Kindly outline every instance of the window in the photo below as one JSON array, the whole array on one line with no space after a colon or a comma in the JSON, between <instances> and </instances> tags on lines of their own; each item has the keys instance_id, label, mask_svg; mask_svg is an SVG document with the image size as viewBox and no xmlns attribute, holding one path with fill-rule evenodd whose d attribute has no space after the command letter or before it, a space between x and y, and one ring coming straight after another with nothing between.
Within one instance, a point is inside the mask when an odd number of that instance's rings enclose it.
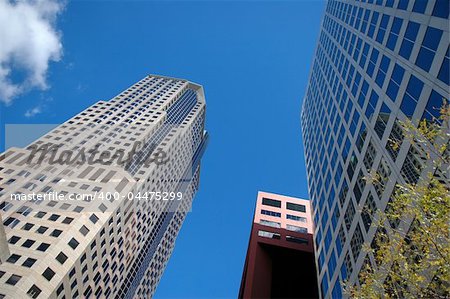
<instances>
[{"instance_id":1,"label":"window","mask_svg":"<svg viewBox=\"0 0 450 299\"><path fill-rule=\"evenodd\" d=\"M368 89L369 85L368 85L367 81L364 80L362 85L360 94L358 100L358 104L362 110L363 106L364 108L364 105L368 91Z\"/></svg>"},{"instance_id":2,"label":"window","mask_svg":"<svg viewBox=\"0 0 450 299\"><path fill-rule=\"evenodd\" d=\"M291 236L286 236L286 239L287 241L299 244L308 244L308 240L307 239Z\"/></svg>"},{"instance_id":3,"label":"window","mask_svg":"<svg viewBox=\"0 0 450 299\"><path fill-rule=\"evenodd\" d=\"M18 280L19 282L21 278L22 277L18 275L14 275L14 274L10 276L6 282L6 284L13 285L13 286L17 284Z\"/></svg>"},{"instance_id":4,"label":"window","mask_svg":"<svg viewBox=\"0 0 450 299\"><path fill-rule=\"evenodd\" d=\"M36 261L37 260L32 258L28 258L23 262L22 266L29 268L31 268L34 264Z\"/></svg>"},{"instance_id":5,"label":"window","mask_svg":"<svg viewBox=\"0 0 450 299\"><path fill-rule=\"evenodd\" d=\"M374 146L373 147L372 141L370 141L368 146L367 147L366 153L364 156L363 162L366 167L367 171L371 171L369 170L371 169L377 153Z\"/></svg>"},{"instance_id":6,"label":"window","mask_svg":"<svg viewBox=\"0 0 450 299\"><path fill-rule=\"evenodd\" d=\"M428 3L428 0L416 0L415 2L412 10L413 12L422 13L422 14L425 13L426 8ZM436 0L438 1L440 0Z\"/></svg>"},{"instance_id":7,"label":"window","mask_svg":"<svg viewBox=\"0 0 450 299\"><path fill-rule=\"evenodd\" d=\"M48 229L48 227L42 226L41 226L35 231L38 232L40 234L44 234Z\"/></svg>"},{"instance_id":8,"label":"window","mask_svg":"<svg viewBox=\"0 0 450 299\"><path fill-rule=\"evenodd\" d=\"M69 242L68 244L72 249L76 249L79 244L79 243L76 239L72 238Z\"/></svg>"},{"instance_id":9,"label":"window","mask_svg":"<svg viewBox=\"0 0 450 299\"><path fill-rule=\"evenodd\" d=\"M306 209L305 205L297 204L289 202L286 203L286 207L289 211L290 210L302 212L306 212Z\"/></svg>"},{"instance_id":10,"label":"window","mask_svg":"<svg viewBox=\"0 0 450 299\"><path fill-rule=\"evenodd\" d=\"M30 239L27 239L22 245L22 247L29 248L35 243L35 241Z\"/></svg>"},{"instance_id":11,"label":"window","mask_svg":"<svg viewBox=\"0 0 450 299\"><path fill-rule=\"evenodd\" d=\"M4 226L8 226L12 228L13 228L21 221L13 217L9 217L3 222Z\"/></svg>"},{"instance_id":12,"label":"window","mask_svg":"<svg viewBox=\"0 0 450 299\"><path fill-rule=\"evenodd\" d=\"M355 261L357 260L362 247L362 245L364 241L361 229L358 223L350 243L352 252Z\"/></svg>"},{"instance_id":13,"label":"window","mask_svg":"<svg viewBox=\"0 0 450 299\"><path fill-rule=\"evenodd\" d=\"M384 38L388 23L389 23L389 15L383 14L380 24L380 25L376 39L376 41L380 43L381 45L383 42Z\"/></svg>"},{"instance_id":14,"label":"window","mask_svg":"<svg viewBox=\"0 0 450 299\"><path fill-rule=\"evenodd\" d=\"M395 17L393 21L387 42L387 48L388 48L393 51L394 51L397 43L399 33L401 29L403 22L403 20L397 17Z\"/></svg>"},{"instance_id":15,"label":"window","mask_svg":"<svg viewBox=\"0 0 450 299\"><path fill-rule=\"evenodd\" d=\"M260 220L260 224L273 227L280 228L281 226L282 225L278 222L270 221L262 219Z\"/></svg>"},{"instance_id":16,"label":"window","mask_svg":"<svg viewBox=\"0 0 450 299\"><path fill-rule=\"evenodd\" d=\"M7 185L9 185L16 181L15 179L10 179L4 183Z\"/></svg>"},{"instance_id":17,"label":"window","mask_svg":"<svg viewBox=\"0 0 450 299\"><path fill-rule=\"evenodd\" d=\"M397 7L398 9L407 10L408 5L409 1L410 0L399 0Z\"/></svg>"},{"instance_id":18,"label":"window","mask_svg":"<svg viewBox=\"0 0 450 299\"><path fill-rule=\"evenodd\" d=\"M420 25L417 23L413 22L409 22L407 26L407 28L405 34L399 53L401 56L408 60L410 57L412 50L414 46L414 43L416 39Z\"/></svg>"},{"instance_id":19,"label":"window","mask_svg":"<svg viewBox=\"0 0 450 299\"><path fill-rule=\"evenodd\" d=\"M85 298L89 298L92 293L92 288L89 286L85 291L83 294Z\"/></svg>"},{"instance_id":20,"label":"window","mask_svg":"<svg viewBox=\"0 0 450 299\"><path fill-rule=\"evenodd\" d=\"M67 217L61 222L65 224L70 224L74 219L70 217Z\"/></svg>"},{"instance_id":21,"label":"window","mask_svg":"<svg viewBox=\"0 0 450 299\"><path fill-rule=\"evenodd\" d=\"M422 168L423 168L419 158L421 157L420 153L416 150L414 146L411 146L408 152L405 160L403 166L402 164L401 173L407 183L414 184L418 182Z\"/></svg>"},{"instance_id":22,"label":"window","mask_svg":"<svg viewBox=\"0 0 450 299\"><path fill-rule=\"evenodd\" d=\"M89 233L89 229L85 226L83 225L79 230L82 235L83 233L83 236L85 236Z\"/></svg>"},{"instance_id":23,"label":"window","mask_svg":"<svg viewBox=\"0 0 450 299\"><path fill-rule=\"evenodd\" d=\"M70 272L69 273L69 278L72 278L75 274L75 270L76 272L75 268L72 268Z\"/></svg>"},{"instance_id":24,"label":"window","mask_svg":"<svg viewBox=\"0 0 450 299\"><path fill-rule=\"evenodd\" d=\"M349 276L350 276L353 270L353 267L351 259L350 252L347 252L343 263L341 269L341 276L343 280Z\"/></svg>"},{"instance_id":25,"label":"window","mask_svg":"<svg viewBox=\"0 0 450 299\"><path fill-rule=\"evenodd\" d=\"M62 283L58 288L56 292L57 296L58 294L59 296L64 289L64 285Z\"/></svg>"},{"instance_id":26,"label":"window","mask_svg":"<svg viewBox=\"0 0 450 299\"><path fill-rule=\"evenodd\" d=\"M28 231L35 225L31 223L27 223L21 228L24 230Z\"/></svg>"},{"instance_id":27,"label":"window","mask_svg":"<svg viewBox=\"0 0 450 299\"><path fill-rule=\"evenodd\" d=\"M60 216L56 214L52 214L49 218L50 221L56 221Z\"/></svg>"},{"instance_id":28,"label":"window","mask_svg":"<svg viewBox=\"0 0 450 299\"><path fill-rule=\"evenodd\" d=\"M350 200L346 211L344 216L344 220L347 230L349 230L351 225L353 221L354 216L356 211L352 200Z\"/></svg>"},{"instance_id":29,"label":"window","mask_svg":"<svg viewBox=\"0 0 450 299\"><path fill-rule=\"evenodd\" d=\"M350 126L350 131L352 135L353 136L354 136L359 119L360 116L357 110L355 109L354 111L352 120Z\"/></svg>"},{"instance_id":30,"label":"window","mask_svg":"<svg viewBox=\"0 0 450 299\"><path fill-rule=\"evenodd\" d=\"M368 52L370 48L369 44L365 43L363 49L362 54L360 58L359 65L364 69L368 56Z\"/></svg>"},{"instance_id":31,"label":"window","mask_svg":"<svg viewBox=\"0 0 450 299\"><path fill-rule=\"evenodd\" d=\"M371 54L369 62L367 66L367 70L366 71L369 76L372 76L375 69L375 66L377 62L379 54L379 52L377 49L373 48Z\"/></svg>"},{"instance_id":32,"label":"window","mask_svg":"<svg viewBox=\"0 0 450 299\"><path fill-rule=\"evenodd\" d=\"M440 115L440 110L443 104L444 99L445 100L444 96L443 96L434 90L433 89L428 100L423 117L431 121L434 119L439 119Z\"/></svg>"},{"instance_id":33,"label":"window","mask_svg":"<svg viewBox=\"0 0 450 299\"><path fill-rule=\"evenodd\" d=\"M394 122L391 132L385 147L388 151L388 152L394 161L396 160L400 147L404 138L403 131L400 125L399 126L399 121L397 118Z\"/></svg>"},{"instance_id":34,"label":"window","mask_svg":"<svg viewBox=\"0 0 450 299\"><path fill-rule=\"evenodd\" d=\"M91 222L95 224L99 219L95 214L92 214L89 218Z\"/></svg>"},{"instance_id":35,"label":"window","mask_svg":"<svg viewBox=\"0 0 450 299\"><path fill-rule=\"evenodd\" d=\"M328 265L328 272L330 276L330 279L332 279L332 277L335 271L336 265L336 260L335 255L333 250L329 258ZM337 297L332 297L335 298Z\"/></svg>"},{"instance_id":36,"label":"window","mask_svg":"<svg viewBox=\"0 0 450 299\"><path fill-rule=\"evenodd\" d=\"M362 123L358 134L356 143L359 153L362 150L367 133L366 126L364 123ZM336 181L338 185L339 182L340 181Z\"/></svg>"},{"instance_id":37,"label":"window","mask_svg":"<svg viewBox=\"0 0 450 299\"><path fill-rule=\"evenodd\" d=\"M375 81L377 85L381 88L382 88L385 80L386 74L388 70L390 62L390 60L387 56L383 55L381 60L380 65Z\"/></svg>"},{"instance_id":38,"label":"window","mask_svg":"<svg viewBox=\"0 0 450 299\"><path fill-rule=\"evenodd\" d=\"M388 106L384 103L382 105L376 121L374 129L381 141L387 124L388 123L391 111Z\"/></svg>"},{"instance_id":39,"label":"window","mask_svg":"<svg viewBox=\"0 0 450 299\"><path fill-rule=\"evenodd\" d=\"M36 298L40 295L41 291L41 289L39 289L34 283L33 286L28 290L27 294L32 298Z\"/></svg>"},{"instance_id":40,"label":"window","mask_svg":"<svg viewBox=\"0 0 450 299\"><path fill-rule=\"evenodd\" d=\"M428 72L430 69L434 59L435 53L439 45L443 31L439 29L432 27L428 27L420 49L415 64L424 70Z\"/></svg>"},{"instance_id":41,"label":"window","mask_svg":"<svg viewBox=\"0 0 450 299\"><path fill-rule=\"evenodd\" d=\"M449 67L450 51L450 45L445 55L437 78L448 85L450 85L449 77L450 71Z\"/></svg>"},{"instance_id":42,"label":"window","mask_svg":"<svg viewBox=\"0 0 450 299\"><path fill-rule=\"evenodd\" d=\"M340 283L335 283L334 287L332 291L332 296L330 297L335 298L342 298L342 291Z\"/></svg>"},{"instance_id":43,"label":"window","mask_svg":"<svg viewBox=\"0 0 450 299\"><path fill-rule=\"evenodd\" d=\"M262 200L262 204L264 205L276 207L280 208L281 206L281 201L267 198L263 198Z\"/></svg>"},{"instance_id":44,"label":"window","mask_svg":"<svg viewBox=\"0 0 450 299\"><path fill-rule=\"evenodd\" d=\"M258 232L258 236L267 238L276 239L280 239L281 237L281 235L277 233L267 232L268 231L259 230Z\"/></svg>"},{"instance_id":45,"label":"window","mask_svg":"<svg viewBox=\"0 0 450 299\"><path fill-rule=\"evenodd\" d=\"M281 217L281 213L277 212L270 211L268 210L263 210L265 209L261 210L261 214L266 215L272 216L275 217Z\"/></svg>"},{"instance_id":46,"label":"window","mask_svg":"<svg viewBox=\"0 0 450 299\"><path fill-rule=\"evenodd\" d=\"M46 243L41 243L37 248L37 250L44 252L49 248L50 244Z\"/></svg>"},{"instance_id":47,"label":"window","mask_svg":"<svg viewBox=\"0 0 450 299\"><path fill-rule=\"evenodd\" d=\"M336 229L338 218L339 220L340 214L339 207L336 203L334 210L334 211L331 217L331 221L334 229Z\"/></svg>"},{"instance_id":48,"label":"window","mask_svg":"<svg viewBox=\"0 0 450 299\"><path fill-rule=\"evenodd\" d=\"M327 275L324 275L322 279L321 285L321 289L323 295L327 294L328 288L328 280Z\"/></svg>"},{"instance_id":49,"label":"window","mask_svg":"<svg viewBox=\"0 0 450 299\"><path fill-rule=\"evenodd\" d=\"M406 90L406 92L403 98L400 108L401 110L406 116L411 117L414 113L416 106L421 94L424 85L422 81L421 81L413 75L411 75Z\"/></svg>"},{"instance_id":50,"label":"window","mask_svg":"<svg viewBox=\"0 0 450 299\"><path fill-rule=\"evenodd\" d=\"M12 254L7 260L7 262L14 264L15 263L21 258L21 256L16 254Z\"/></svg>"},{"instance_id":51,"label":"window","mask_svg":"<svg viewBox=\"0 0 450 299\"><path fill-rule=\"evenodd\" d=\"M62 231L58 229L54 229L50 235L53 237L59 237L61 235Z\"/></svg>"},{"instance_id":52,"label":"window","mask_svg":"<svg viewBox=\"0 0 450 299\"><path fill-rule=\"evenodd\" d=\"M397 64L395 64L391 77L389 84L387 88L386 93L390 99L394 102L396 101L397 96L399 88L402 82L405 70L400 66Z\"/></svg>"},{"instance_id":53,"label":"window","mask_svg":"<svg viewBox=\"0 0 450 299\"><path fill-rule=\"evenodd\" d=\"M391 172L390 168L384 157L382 157L380 161L377 169L377 173L379 176L377 181L373 183L374 186L376 191L379 198L381 198L384 191L387 183L389 179Z\"/></svg>"},{"instance_id":54,"label":"window","mask_svg":"<svg viewBox=\"0 0 450 299\"><path fill-rule=\"evenodd\" d=\"M3 201L3 202L0 203L0 210L2 210L6 212L7 211L12 207L12 204L8 202ZM0 188L0 192L2 189L3 188Z\"/></svg>"},{"instance_id":55,"label":"window","mask_svg":"<svg viewBox=\"0 0 450 299\"><path fill-rule=\"evenodd\" d=\"M286 217L288 219L301 222L305 222L308 220L305 217L297 216L289 214L287 214Z\"/></svg>"},{"instance_id":56,"label":"window","mask_svg":"<svg viewBox=\"0 0 450 299\"><path fill-rule=\"evenodd\" d=\"M367 35L372 38L374 34L375 28L377 24L379 16L379 13L375 11L373 11L371 21L369 27L369 31L368 29Z\"/></svg>"},{"instance_id":57,"label":"window","mask_svg":"<svg viewBox=\"0 0 450 299\"><path fill-rule=\"evenodd\" d=\"M372 90L367 107L366 108L365 114L369 121L371 121L372 117L378 102L379 97L377 93L373 90Z\"/></svg>"},{"instance_id":58,"label":"window","mask_svg":"<svg viewBox=\"0 0 450 299\"><path fill-rule=\"evenodd\" d=\"M68 258L63 252L60 252L56 257L56 259L59 263L64 264L65 262Z\"/></svg>"},{"instance_id":59,"label":"window","mask_svg":"<svg viewBox=\"0 0 450 299\"><path fill-rule=\"evenodd\" d=\"M107 209L107 208L103 203L99 205L99 209L104 213Z\"/></svg>"},{"instance_id":60,"label":"window","mask_svg":"<svg viewBox=\"0 0 450 299\"><path fill-rule=\"evenodd\" d=\"M43 218L46 214L46 212L45 212L40 211L36 213L35 217L38 218Z\"/></svg>"},{"instance_id":61,"label":"window","mask_svg":"<svg viewBox=\"0 0 450 299\"><path fill-rule=\"evenodd\" d=\"M286 227L287 230L303 233L308 233L307 228L303 227L301 227L293 225L287 224Z\"/></svg>"},{"instance_id":62,"label":"window","mask_svg":"<svg viewBox=\"0 0 450 299\"><path fill-rule=\"evenodd\" d=\"M443 18L445 19L449 17L449 10L450 2L448 1L446 1L436 0L435 5L433 9L432 15L438 17Z\"/></svg>"},{"instance_id":63,"label":"window","mask_svg":"<svg viewBox=\"0 0 450 299\"><path fill-rule=\"evenodd\" d=\"M47 267L45 271L42 274L42 276L46 278L49 281L54 277L55 273L51 268Z\"/></svg>"},{"instance_id":64,"label":"window","mask_svg":"<svg viewBox=\"0 0 450 299\"><path fill-rule=\"evenodd\" d=\"M28 177L31 173L27 171L23 170L21 171L16 175L23 177Z\"/></svg>"},{"instance_id":65,"label":"window","mask_svg":"<svg viewBox=\"0 0 450 299\"><path fill-rule=\"evenodd\" d=\"M363 209L361 214L365 230L366 230L367 233L372 223L373 216L377 208L373 197L370 193L366 200L366 202Z\"/></svg>"}]
</instances>

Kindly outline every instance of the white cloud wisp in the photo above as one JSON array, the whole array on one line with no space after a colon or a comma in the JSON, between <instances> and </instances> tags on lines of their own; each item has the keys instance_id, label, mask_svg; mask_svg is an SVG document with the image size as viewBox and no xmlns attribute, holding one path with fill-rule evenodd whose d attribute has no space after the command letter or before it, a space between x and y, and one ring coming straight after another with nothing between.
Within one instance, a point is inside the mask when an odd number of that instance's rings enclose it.
<instances>
[{"instance_id":1,"label":"white cloud wisp","mask_svg":"<svg viewBox=\"0 0 450 299\"><path fill-rule=\"evenodd\" d=\"M44 90L48 87L46 77L49 64L50 61L59 61L62 54L62 47L59 33L55 27L56 18L63 8L63 4L54 0L20 0L11 2L10 0L0 0L0 101L6 104L10 104L13 99L22 93L33 88ZM12 78L13 72L18 72L22 75L20 79Z\"/></svg>"}]
</instances>

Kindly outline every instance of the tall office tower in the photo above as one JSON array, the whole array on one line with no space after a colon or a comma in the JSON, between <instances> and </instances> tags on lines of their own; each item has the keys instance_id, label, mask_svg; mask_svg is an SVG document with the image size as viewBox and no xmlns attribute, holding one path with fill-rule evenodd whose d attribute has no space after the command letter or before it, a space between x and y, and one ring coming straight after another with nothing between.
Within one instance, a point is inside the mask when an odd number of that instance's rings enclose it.
<instances>
[{"instance_id":1,"label":"tall office tower","mask_svg":"<svg viewBox=\"0 0 450 299\"><path fill-rule=\"evenodd\" d=\"M239 298L317 298L318 294L314 257L313 238L313 227L309 200L300 199L266 192L258 192L257 200L248 248L240 287Z\"/></svg>"},{"instance_id":2,"label":"tall office tower","mask_svg":"<svg viewBox=\"0 0 450 299\"><path fill-rule=\"evenodd\" d=\"M420 119L431 119L438 116L443 97L449 97L449 0L391 0L345 1L331 0L327 3L301 115L310 196L312 201L318 274L322 298L341 298L341 282L348 279L350 283L357 283L359 273L363 263L374 263L373 256L367 255L362 248L363 243L371 244L378 229L372 224L373 210L384 210L392 195L396 183L417 181L420 174L428 169L419 150L404 139L399 122L410 118L416 125ZM376 170L380 177L378 182L370 183L365 180L371 170ZM402 145L398 148L389 140L398 140ZM386 224L387 231L397 223ZM408 230L408 224L402 222L404 229Z\"/></svg>"},{"instance_id":3,"label":"tall office tower","mask_svg":"<svg viewBox=\"0 0 450 299\"><path fill-rule=\"evenodd\" d=\"M0 229L0 249L9 251L5 260L0 254L0 298L151 298L174 247L175 240L197 190L199 182L200 160L208 137L204 130L205 112L205 100L202 86L187 81L150 75L108 101L98 102L43 136L26 148L11 148L1 156L0 175L0 208L3 225Z\"/></svg>"}]
</instances>

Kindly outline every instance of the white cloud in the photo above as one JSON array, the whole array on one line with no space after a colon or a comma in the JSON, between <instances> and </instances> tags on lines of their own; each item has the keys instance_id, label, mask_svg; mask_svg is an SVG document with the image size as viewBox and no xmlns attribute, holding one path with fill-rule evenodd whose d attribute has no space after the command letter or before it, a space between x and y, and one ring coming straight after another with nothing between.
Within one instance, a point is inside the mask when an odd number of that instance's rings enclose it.
<instances>
[{"instance_id":1,"label":"white cloud","mask_svg":"<svg viewBox=\"0 0 450 299\"><path fill-rule=\"evenodd\" d=\"M33 108L26 111L24 115L25 117L30 118L38 114L42 113L42 108L41 106L37 106Z\"/></svg>"},{"instance_id":2,"label":"white cloud","mask_svg":"<svg viewBox=\"0 0 450 299\"><path fill-rule=\"evenodd\" d=\"M41 93L40 100L34 107L29 109L25 111L24 116L28 118L30 118L47 111L48 106L47 103L49 103L53 101L53 98L51 97L44 97L43 93L42 95Z\"/></svg>"},{"instance_id":3,"label":"white cloud","mask_svg":"<svg viewBox=\"0 0 450 299\"><path fill-rule=\"evenodd\" d=\"M55 27L56 18L63 8L63 4L54 0L18 0L14 1L6 0L0 0L0 101L8 104L18 95L32 88L37 88L44 90L48 87L46 77L47 72L50 61L59 61L62 54L62 47L59 33ZM11 77L12 72L19 72L23 78L19 81Z\"/></svg>"}]
</instances>

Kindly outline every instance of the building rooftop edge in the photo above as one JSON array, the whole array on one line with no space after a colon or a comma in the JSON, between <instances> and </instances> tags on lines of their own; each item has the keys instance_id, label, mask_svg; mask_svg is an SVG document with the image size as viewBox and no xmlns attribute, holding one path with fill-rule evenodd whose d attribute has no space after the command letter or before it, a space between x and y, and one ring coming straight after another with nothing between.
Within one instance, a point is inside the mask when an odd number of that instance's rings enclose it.
<instances>
[{"instance_id":1,"label":"building rooftop edge","mask_svg":"<svg viewBox=\"0 0 450 299\"><path fill-rule=\"evenodd\" d=\"M273 192L270 192L258 190L258 198L261 195L273 195L287 199L302 200L310 202L310 199L297 197L293 196L286 195Z\"/></svg>"}]
</instances>

